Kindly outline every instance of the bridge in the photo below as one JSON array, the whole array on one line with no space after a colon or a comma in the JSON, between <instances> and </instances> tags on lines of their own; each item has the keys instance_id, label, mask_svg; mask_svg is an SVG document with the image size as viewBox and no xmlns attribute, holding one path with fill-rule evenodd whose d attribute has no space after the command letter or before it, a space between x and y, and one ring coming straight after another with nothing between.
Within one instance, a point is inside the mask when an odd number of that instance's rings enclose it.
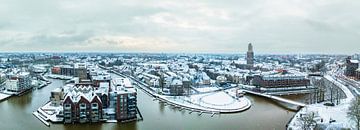
<instances>
[{"instance_id":1,"label":"bridge","mask_svg":"<svg viewBox=\"0 0 360 130\"><path fill-rule=\"evenodd\" d=\"M298 109L302 107L305 107L306 105L306 104L298 102L283 98L276 96L269 95L257 92L247 90L243 90L244 92L255 95L267 98L273 99L273 100L289 104L293 105L298 106Z\"/></svg>"}]
</instances>

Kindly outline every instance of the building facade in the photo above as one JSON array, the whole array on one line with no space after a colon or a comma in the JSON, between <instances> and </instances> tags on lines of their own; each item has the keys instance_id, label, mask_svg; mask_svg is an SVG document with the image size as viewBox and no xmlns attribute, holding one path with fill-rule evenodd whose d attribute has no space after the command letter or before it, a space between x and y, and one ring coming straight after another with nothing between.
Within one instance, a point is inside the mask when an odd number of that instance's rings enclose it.
<instances>
[{"instance_id":1,"label":"building facade","mask_svg":"<svg viewBox=\"0 0 360 130\"><path fill-rule=\"evenodd\" d=\"M56 74L60 75L61 74L61 70L60 66L55 66L51 68L51 72L52 74Z\"/></svg>"},{"instance_id":2,"label":"building facade","mask_svg":"<svg viewBox=\"0 0 360 130\"><path fill-rule=\"evenodd\" d=\"M102 118L103 120L103 107L102 102L99 96L95 94L94 93L92 88L90 87L75 87L75 89L73 89L67 93L62 104L63 104L63 109L64 123L82 123L93 122L97 122L101 121Z\"/></svg>"},{"instance_id":3,"label":"building facade","mask_svg":"<svg viewBox=\"0 0 360 130\"><path fill-rule=\"evenodd\" d=\"M170 94L170 95L175 96L180 96L184 94L184 89L183 82L181 80L177 79L173 79L170 84L169 86Z\"/></svg>"},{"instance_id":4,"label":"building facade","mask_svg":"<svg viewBox=\"0 0 360 130\"><path fill-rule=\"evenodd\" d=\"M78 63L74 65L74 75L75 77L79 77L81 81L82 78L83 79L87 79L88 77L86 64L84 63Z\"/></svg>"},{"instance_id":5,"label":"building facade","mask_svg":"<svg viewBox=\"0 0 360 130\"><path fill-rule=\"evenodd\" d=\"M61 104L61 102L64 98L64 94L61 88L57 88L53 90L52 89L50 98L51 106L60 106Z\"/></svg>"},{"instance_id":6,"label":"building facade","mask_svg":"<svg viewBox=\"0 0 360 130\"><path fill-rule=\"evenodd\" d=\"M10 79L6 81L6 88L8 91L17 92L22 92L27 90L31 88L31 80L30 73L28 72L21 72L17 74L10 77Z\"/></svg>"},{"instance_id":7,"label":"building facade","mask_svg":"<svg viewBox=\"0 0 360 130\"><path fill-rule=\"evenodd\" d=\"M125 90L118 91L117 95L116 110L116 119L121 122L129 121L134 120L137 118L137 98L136 98L137 96L135 91L130 91L123 89Z\"/></svg>"},{"instance_id":8,"label":"building facade","mask_svg":"<svg viewBox=\"0 0 360 130\"><path fill-rule=\"evenodd\" d=\"M356 73L356 79L359 80L360 80L360 68L358 69L357 69L355 73Z\"/></svg>"},{"instance_id":9,"label":"building facade","mask_svg":"<svg viewBox=\"0 0 360 130\"><path fill-rule=\"evenodd\" d=\"M348 76L355 77L356 75L356 71L359 67L359 61L357 60L352 60L351 57L347 57L346 60L345 66L346 64L345 75Z\"/></svg>"},{"instance_id":10,"label":"building facade","mask_svg":"<svg viewBox=\"0 0 360 130\"><path fill-rule=\"evenodd\" d=\"M305 75L287 74L279 73L275 73L277 74L270 74L258 75L254 75L252 82L253 82L253 85L261 87L273 88L288 87L295 87L306 86L310 86L310 81Z\"/></svg>"},{"instance_id":11,"label":"building facade","mask_svg":"<svg viewBox=\"0 0 360 130\"><path fill-rule=\"evenodd\" d=\"M117 122L118 121L123 122L135 120L137 119L137 93L135 87L134 89L129 79L125 78L117 78L112 81L114 90L111 95L111 100L114 99L115 99L115 101L111 101L116 104L115 106L116 114L115 114Z\"/></svg>"},{"instance_id":12,"label":"building facade","mask_svg":"<svg viewBox=\"0 0 360 130\"><path fill-rule=\"evenodd\" d=\"M74 67L73 67L69 65L64 65L60 66L60 73L61 75L70 76L74 76L75 72Z\"/></svg>"}]
</instances>

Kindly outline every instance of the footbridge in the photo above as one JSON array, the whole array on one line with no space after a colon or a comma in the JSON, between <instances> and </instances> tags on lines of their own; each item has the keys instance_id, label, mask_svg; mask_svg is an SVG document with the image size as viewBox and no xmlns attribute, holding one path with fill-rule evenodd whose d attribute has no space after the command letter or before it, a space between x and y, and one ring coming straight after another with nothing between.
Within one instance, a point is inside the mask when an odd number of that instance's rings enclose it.
<instances>
[{"instance_id":1,"label":"footbridge","mask_svg":"<svg viewBox=\"0 0 360 130\"><path fill-rule=\"evenodd\" d=\"M298 102L283 98L276 96L274 96L262 93L251 91L247 90L243 90L243 92L259 96L271 99L279 102L286 103L292 105L294 105L298 107L298 109L306 106L306 104Z\"/></svg>"}]
</instances>

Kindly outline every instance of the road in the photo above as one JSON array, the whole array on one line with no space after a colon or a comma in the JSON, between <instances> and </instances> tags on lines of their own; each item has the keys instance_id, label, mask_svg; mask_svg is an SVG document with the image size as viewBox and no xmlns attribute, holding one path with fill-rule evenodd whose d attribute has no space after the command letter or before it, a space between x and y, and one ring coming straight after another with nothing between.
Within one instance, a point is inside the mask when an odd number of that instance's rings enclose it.
<instances>
[{"instance_id":1,"label":"road","mask_svg":"<svg viewBox=\"0 0 360 130\"><path fill-rule=\"evenodd\" d=\"M360 83L349 78L344 75L344 69L340 68L336 68L330 72L330 75L335 79L339 81L347 87L351 92L354 96L360 96Z\"/></svg>"}]
</instances>

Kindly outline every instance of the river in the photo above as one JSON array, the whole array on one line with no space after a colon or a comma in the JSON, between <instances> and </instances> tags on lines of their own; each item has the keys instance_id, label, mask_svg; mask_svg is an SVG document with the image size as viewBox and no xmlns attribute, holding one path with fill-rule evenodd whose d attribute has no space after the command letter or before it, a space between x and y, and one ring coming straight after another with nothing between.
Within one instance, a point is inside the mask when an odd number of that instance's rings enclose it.
<instances>
[{"instance_id":1,"label":"river","mask_svg":"<svg viewBox=\"0 0 360 130\"><path fill-rule=\"evenodd\" d=\"M285 129L286 124L295 113L286 109L285 109L276 103L264 98L253 96L246 96L251 100L252 104L251 108L241 113L216 115L212 118L210 114L203 114L200 116L196 113L189 114L189 111L180 111L169 106L165 106L157 101L153 101L153 98L149 96L140 90L138 90L138 106L144 118L143 121L127 123L107 123L69 124L65 125L61 124L51 124L49 128L46 126L35 117L31 113L49 101L50 91L57 87L62 86L64 82L60 80L51 80L52 83L41 89L35 90L19 97L15 96L10 98L7 100L0 102L0 129L5 130L57 130L61 129L70 130L148 130L198 130L202 129L207 130L240 130L280 130Z\"/></svg>"}]
</instances>

